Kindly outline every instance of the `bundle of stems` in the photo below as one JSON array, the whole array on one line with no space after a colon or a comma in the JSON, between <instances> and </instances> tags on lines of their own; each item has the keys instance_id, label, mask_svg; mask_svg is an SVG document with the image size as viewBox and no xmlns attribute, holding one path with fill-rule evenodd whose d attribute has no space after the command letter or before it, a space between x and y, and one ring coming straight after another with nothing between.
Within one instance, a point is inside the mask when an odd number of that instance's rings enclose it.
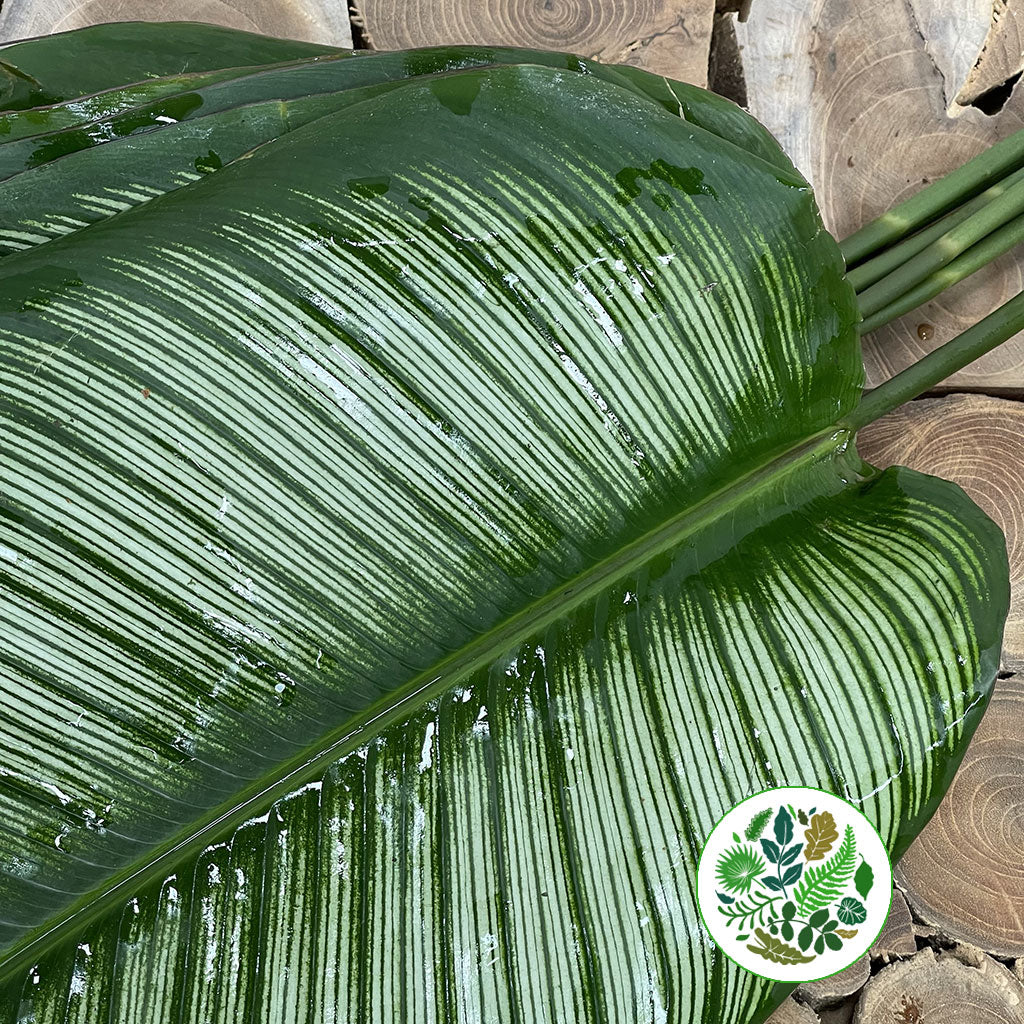
<instances>
[{"instance_id":1,"label":"bundle of stems","mask_svg":"<svg viewBox=\"0 0 1024 1024\"><path fill-rule=\"evenodd\" d=\"M849 279L855 289L862 319L859 328L862 336L915 309L950 286L973 274L1024 239L1024 130L990 148L868 224L840 243ZM868 394L845 424L853 429L924 391L1024 329L1024 293L1020 293L977 324Z\"/></svg>"}]
</instances>

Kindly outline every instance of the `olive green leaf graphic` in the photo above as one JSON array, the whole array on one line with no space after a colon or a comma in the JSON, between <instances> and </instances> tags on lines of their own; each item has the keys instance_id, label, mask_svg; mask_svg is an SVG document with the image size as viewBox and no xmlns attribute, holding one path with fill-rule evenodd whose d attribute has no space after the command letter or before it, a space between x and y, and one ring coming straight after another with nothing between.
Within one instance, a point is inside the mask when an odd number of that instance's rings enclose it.
<instances>
[{"instance_id":1,"label":"olive green leaf graphic","mask_svg":"<svg viewBox=\"0 0 1024 1024\"><path fill-rule=\"evenodd\" d=\"M847 824L843 841L838 851L830 859L820 866L808 868L793 894L801 914L822 909L839 897L853 874L856 861L856 847L853 828Z\"/></svg>"},{"instance_id":2,"label":"olive green leaf graphic","mask_svg":"<svg viewBox=\"0 0 1024 1024\"><path fill-rule=\"evenodd\" d=\"M765 808L752 819L745 832L745 838L752 842L756 842L762 835L771 817L772 812L771 808Z\"/></svg>"},{"instance_id":3,"label":"olive green leaf graphic","mask_svg":"<svg viewBox=\"0 0 1024 1024\"><path fill-rule=\"evenodd\" d=\"M719 859L716 868L716 877L719 884L728 891L745 894L749 891L754 880L765 868L765 861L761 856L746 846L735 846L725 851Z\"/></svg>"},{"instance_id":4,"label":"olive green leaf graphic","mask_svg":"<svg viewBox=\"0 0 1024 1024\"><path fill-rule=\"evenodd\" d=\"M866 899L873 885L874 879L874 871L865 859L858 868L854 878L854 884L857 891L862 899Z\"/></svg>"},{"instance_id":5,"label":"olive green leaf graphic","mask_svg":"<svg viewBox=\"0 0 1024 1024\"><path fill-rule=\"evenodd\" d=\"M841 929L837 928L834 933L844 939L849 940L855 937L858 933L858 929Z\"/></svg>"},{"instance_id":6,"label":"olive green leaf graphic","mask_svg":"<svg viewBox=\"0 0 1024 1024\"><path fill-rule=\"evenodd\" d=\"M848 925L854 925L862 923L866 920L867 912L863 904L858 900L852 897L845 897L840 903L836 913L839 920Z\"/></svg>"},{"instance_id":7,"label":"olive green leaf graphic","mask_svg":"<svg viewBox=\"0 0 1024 1024\"><path fill-rule=\"evenodd\" d=\"M750 951L772 962L787 965L812 962L814 956L806 956L797 949L772 936L764 929L756 928L755 933L762 946L750 944L745 947Z\"/></svg>"},{"instance_id":8,"label":"olive green leaf graphic","mask_svg":"<svg viewBox=\"0 0 1024 1024\"><path fill-rule=\"evenodd\" d=\"M822 860L838 839L839 835L833 816L826 810L813 816L810 821L810 826L804 833L807 843L804 853L805 858L808 862Z\"/></svg>"}]
</instances>

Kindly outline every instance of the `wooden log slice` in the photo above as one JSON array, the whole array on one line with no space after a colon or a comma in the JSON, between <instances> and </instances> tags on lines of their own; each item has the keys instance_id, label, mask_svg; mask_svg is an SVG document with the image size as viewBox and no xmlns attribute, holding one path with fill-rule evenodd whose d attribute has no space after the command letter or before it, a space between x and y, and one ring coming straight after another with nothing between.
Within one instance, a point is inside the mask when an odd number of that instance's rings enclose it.
<instances>
[{"instance_id":1,"label":"wooden log slice","mask_svg":"<svg viewBox=\"0 0 1024 1024\"><path fill-rule=\"evenodd\" d=\"M1024 105L1018 88L999 112L991 116L956 102L983 48L991 21L991 0L754 0L747 22L737 26L750 109L777 137L814 187L827 227L841 238L1015 130L1024 125ZM956 335L1023 288L1024 264L1011 253L927 304L921 311L904 317L865 339L865 362L872 387ZM951 377L949 382L961 388L1024 390L1024 334ZM996 61L996 46L991 43L988 62Z\"/></svg>"},{"instance_id":2,"label":"wooden log slice","mask_svg":"<svg viewBox=\"0 0 1024 1024\"><path fill-rule=\"evenodd\" d=\"M164 21L173 20L196 21L270 35L350 48L352 44L351 27L346 4L341 0L4 0L0 9L0 42L71 30L94 24L119 21Z\"/></svg>"},{"instance_id":3,"label":"wooden log slice","mask_svg":"<svg viewBox=\"0 0 1024 1024\"><path fill-rule=\"evenodd\" d=\"M869 952L872 959L881 959L887 963L893 960L913 955L918 951L914 923L906 899L899 889L894 889L888 917L881 933Z\"/></svg>"},{"instance_id":4,"label":"wooden log slice","mask_svg":"<svg viewBox=\"0 0 1024 1024\"><path fill-rule=\"evenodd\" d=\"M997 89L1024 68L1024 10L1019 3L1008 0L993 0L991 7L991 24L984 41L979 59L966 75L965 82L955 101L962 106L972 104L980 97ZM973 0L978 3L986 3L986 0Z\"/></svg>"},{"instance_id":5,"label":"wooden log slice","mask_svg":"<svg viewBox=\"0 0 1024 1024\"><path fill-rule=\"evenodd\" d=\"M896 868L896 878L918 916L945 935L1002 956L1024 956L1024 732L1024 675L998 681L992 702L939 809Z\"/></svg>"},{"instance_id":6,"label":"wooden log slice","mask_svg":"<svg viewBox=\"0 0 1024 1024\"><path fill-rule=\"evenodd\" d=\"M790 995L767 1020L766 1024L820 1024L819 1016L809 1007L798 1002Z\"/></svg>"},{"instance_id":7,"label":"wooden log slice","mask_svg":"<svg viewBox=\"0 0 1024 1024\"><path fill-rule=\"evenodd\" d=\"M855 1010L857 1001L857 997L852 997L837 1006L828 1008L821 1011L820 1016L821 1024L851 1024Z\"/></svg>"},{"instance_id":8,"label":"wooden log slice","mask_svg":"<svg viewBox=\"0 0 1024 1024\"><path fill-rule=\"evenodd\" d=\"M1024 989L1007 969L989 958L985 958L980 967L969 966L952 956L941 954L937 957L932 949L926 948L910 959L892 964L870 979L863 991L854 1014L854 1024L1024 1024Z\"/></svg>"},{"instance_id":9,"label":"wooden log slice","mask_svg":"<svg viewBox=\"0 0 1024 1024\"><path fill-rule=\"evenodd\" d=\"M868 979L870 971L869 959L866 954L845 970L821 980L800 985L794 994L797 999L819 1012L828 1007L840 1003L849 996L859 991Z\"/></svg>"},{"instance_id":10,"label":"wooden log slice","mask_svg":"<svg viewBox=\"0 0 1024 1024\"><path fill-rule=\"evenodd\" d=\"M860 432L857 447L865 459L878 467L900 464L955 481L1000 525L1006 536L1011 568L1011 606L1004 639L1004 662L1008 669L1024 669L1024 403L979 396L957 396L912 402Z\"/></svg>"},{"instance_id":11,"label":"wooden log slice","mask_svg":"<svg viewBox=\"0 0 1024 1024\"><path fill-rule=\"evenodd\" d=\"M627 63L700 85L706 85L709 49L715 5L712 0L553 0L360 0L353 7L366 44L377 49L392 49L448 43L511 45L574 52L611 63Z\"/></svg>"}]
</instances>

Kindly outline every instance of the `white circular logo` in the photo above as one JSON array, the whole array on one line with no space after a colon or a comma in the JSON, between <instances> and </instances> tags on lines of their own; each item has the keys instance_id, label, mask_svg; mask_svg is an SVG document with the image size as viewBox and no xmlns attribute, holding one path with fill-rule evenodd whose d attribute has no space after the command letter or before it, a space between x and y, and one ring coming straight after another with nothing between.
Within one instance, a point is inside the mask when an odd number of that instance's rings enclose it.
<instances>
[{"instance_id":1,"label":"white circular logo","mask_svg":"<svg viewBox=\"0 0 1024 1024\"><path fill-rule=\"evenodd\" d=\"M780 982L816 981L845 969L866 953L880 932L888 915L892 889L892 865L876 829L860 811L831 793L804 787L785 787L765 791L738 804L718 822L706 843L698 866L697 899L704 923L718 947L740 966L763 977Z\"/></svg>"}]
</instances>

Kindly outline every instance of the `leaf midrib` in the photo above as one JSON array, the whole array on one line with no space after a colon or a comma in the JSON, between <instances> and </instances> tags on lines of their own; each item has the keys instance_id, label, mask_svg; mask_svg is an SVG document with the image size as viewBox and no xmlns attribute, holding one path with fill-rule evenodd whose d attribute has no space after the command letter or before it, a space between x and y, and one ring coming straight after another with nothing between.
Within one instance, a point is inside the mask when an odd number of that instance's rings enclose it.
<instances>
[{"instance_id":1,"label":"leaf midrib","mask_svg":"<svg viewBox=\"0 0 1024 1024\"><path fill-rule=\"evenodd\" d=\"M265 814L278 800L321 775L327 767L412 711L430 701L460 679L476 671L600 593L607 585L639 568L759 492L766 490L796 467L846 449L854 431L833 424L771 458L657 526L527 606L414 677L402 687L362 711L253 783L170 839L148 851L144 863L134 862L107 878L101 885L80 896L54 919L13 945L0 960L0 983L24 969L73 930L83 927L119 901L138 891L158 875L169 876L189 855L213 844L247 821Z\"/></svg>"}]
</instances>

